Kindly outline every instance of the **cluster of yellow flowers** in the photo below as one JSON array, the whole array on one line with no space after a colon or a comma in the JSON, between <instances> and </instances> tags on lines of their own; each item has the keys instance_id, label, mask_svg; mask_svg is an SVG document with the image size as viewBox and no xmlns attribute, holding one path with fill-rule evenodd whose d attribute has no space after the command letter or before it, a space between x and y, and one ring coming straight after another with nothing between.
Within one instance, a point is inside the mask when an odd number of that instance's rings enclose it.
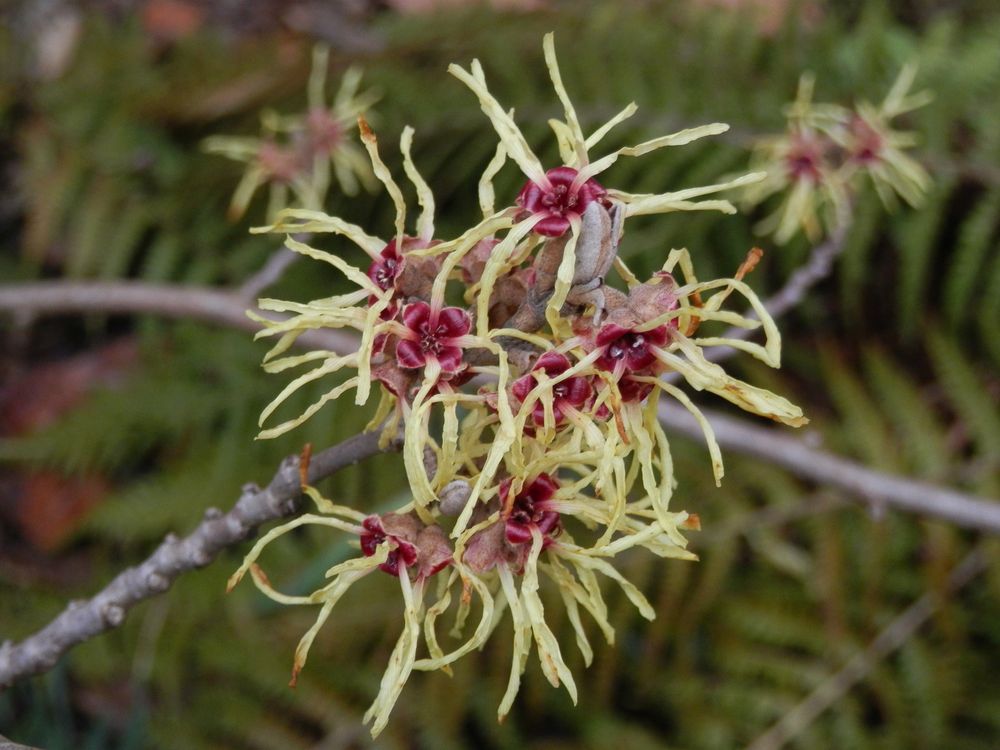
<instances>
[{"instance_id":1,"label":"cluster of yellow flowers","mask_svg":"<svg viewBox=\"0 0 1000 750\"><path fill-rule=\"evenodd\" d=\"M539 587L543 575L555 582L586 663L593 657L580 609L592 616L610 644L614 637L597 574L613 579L646 618L654 618L652 606L610 562L623 551L639 546L661 557L693 559L681 530L698 528L697 516L669 508L675 484L668 439L657 419L657 402L664 394L686 406L702 426L717 482L724 470L711 427L683 389L659 376L676 372L691 388L716 394L746 410L796 427L806 421L800 409L781 397L732 377L705 356L706 347L733 346L777 368L781 340L772 319L742 277L750 262L731 278L699 282L687 250L671 250L654 277L640 282L617 254L625 223L632 216L684 210L735 211L729 201L699 197L761 180L759 173L715 185L658 194L634 194L602 185L597 179L614 161L724 132L728 126L710 123L591 158L590 153L613 127L636 112L632 104L588 136L584 134L560 77L551 34L544 41L545 60L565 118L551 121L563 163L546 171L507 110L490 94L480 63L449 70L474 93L500 139L478 187L482 218L457 239L435 237L434 197L411 159L412 129L404 129L400 143L404 170L421 204L413 235L406 232L407 213L401 190L379 154L376 138L363 119L359 130L374 171L397 207L393 232L383 238L316 210L286 209L263 232L334 234L351 240L372 259L364 271L337 255L288 238L288 248L335 267L359 288L354 292L304 303L264 299L260 308L288 315L281 323L261 318L261 336L277 339L263 365L269 373L307 366L262 412L262 427L277 407L306 383L330 379L330 390L298 417L262 430L261 438L281 436L315 414L327 402L353 390L356 404L380 399L372 427L403 438L403 460L413 499L390 514L370 515L333 503L307 487L318 512L301 516L260 538L230 582L234 586L248 570L258 588L278 603L320 605L320 614L295 651L294 675L303 667L315 636L348 586L378 569L399 579L406 621L370 712L373 736L381 732L411 670L439 670L484 644L509 609L515 636L509 684L498 710L501 718L511 709L533 643L547 679L576 697L574 679L546 619ZM306 523L327 526L359 537L360 555L327 571L328 584L308 596L287 596L274 589L255 562L270 541ZM317 328L355 329L357 351L287 354L298 335ZM492 180L509 158L528 179L512 204L497 209ZM763 344L704 332L704 328L763 328ZM438 621L454 605L454 649L447 651L438 638ZM746 300L752 315L722 309L729 297ZM612 268L623 283L624 291L604 283ZM476 627L466 624L473 610L480 613Z\"/></svg>"},{"instance_id":2,"label":"cluster of yellow flowers","mask_svg":"<svg viewBox=\"0 0 1000 750\"><path fill-rule=\"evenodd\" d=\"M930 184L930 177L920 163L904 152L916 144L915 134L895 130L891 124L893 119L927 104L932 99L929 92L909 93L916 74L916 66L908 65L903 68L881 105L862 102L852 109L834 104L817 104L812 101L814 80L810 74L801 78L796 99L786 110L788 131L780 136L763 139L755 149L754 166L766 172L765 179L746 188L744 204L749 208L776 194L784 196L780 206L757 227L762 234L772 234L779 243L786 243L801 229L810 241L815 241L827 230L846 226L849 217L851 196L858 190L860 178L868 175L883 205L892 208L898 195L911 206L919 205Z\"/></svg>"}]
</instances>

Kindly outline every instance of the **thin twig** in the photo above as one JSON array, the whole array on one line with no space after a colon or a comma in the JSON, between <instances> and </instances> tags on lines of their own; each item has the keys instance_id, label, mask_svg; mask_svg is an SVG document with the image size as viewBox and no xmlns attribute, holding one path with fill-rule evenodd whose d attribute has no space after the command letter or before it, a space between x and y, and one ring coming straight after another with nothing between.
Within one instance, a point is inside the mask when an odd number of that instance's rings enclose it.
<instances>
[{"instance_id":1,"label":"thin twig","mask_svg":"<svg viewBox=\"0 0 1000 750\"><path fill-rule=\"evenodd\" d=\"M245 485L241 495L232 510L225 514L213 507L205 511L204 520L184 539L170 533L151 556L137 566L126 569L91 599L71 602L63 612L44 628L17 644L7 641L0 646L0 688L7 687L17 679L49 670L67 650L100 633L119 626L133 607L142 601L165 592L182 573L209 564L225 549L246 539L262 524L292 515L298 508L301 487L298 456L285 459L266 488L262 489L254 484ZM384 450L379 447L379 430L350 438L313 456L309 465L308 480L312 483ZM385 450L398 450L399 442L392 442Z\"/></svg>"},{"instance_id":2,"label":"thin twig","mask_svg":"<svg viewBox=\"0 0 1000 750\"><path fill-rule=\"evenodd\" d=\"M249 300L255 299L262 291L278 281L282 276L287 268L302 256L286 247L282 247L273 253L264 266L246 280L239 288L237 294L242 298Z\"/></svg>"},{"instance_id":3,"label":"thin twig","mask_svg":"<svg viewBox=\"0 0 1000 750\"><path fill-rule=\"evenodd\" d=\"M260 269L246 280L236 291L237 296L251 303L259 296L262 291L274 284L283 276L286 270L302 256L284 245L274 251ZM312 233L298 233L291 235L295 240L302 243L308 243L312 237Z\"/></svg>"},{"instance_id":4,"label":"thin twig","mask_svg":"<svg viewBox=\"0 0 1000 750\"><path fill-rule=\"evenodd\" d=\"M1000 534L1000 501L971 495L925 482L913 480L873 470L856 463L807 446L801 439L782 434L775 430L710 410L702 409L721 447L758 458L787 469L799 476L822 484L842 488L877 510L886 506L953 523L960 526ZM701 428L687 410L677 404L660 403L658 416L661 422L677 432L699 440L703 437Z\"/></svg>"},{"instance_id":5,"label":"thin twig","mask_svg":"<svg viewBox=\"0 0 1000 750\"><path fill-rule=\"evenodd\" d=\"M252 332L258 332L262 326L247 317L247 308L251 303L239 293L196 286L145 283L136 281L86 282L55 281L0 285L0 309L22 317L74 313L98 313L102 314L125 313L146 313L176 319L193 319ZM309 348L338 351L357 346L355 338L338 330L318 329L302 333L298 342Z\"/></svg>"},{"instance_id":6,"label":"thin twig","mask_svg":"<svg viewBox=\"0 0 1000 750\"><path fill-rule=\"evenodd\" d=\"M801 733L820 715L842 698L855 685L867 677L878 663L903 645L944 603L945 596L962 588L987 567L987 557L979 544L950 573L944 593L928 592L900 614L861 652L848 661L841 669L815 688L807 697L789 711L777 722L748 746L748 750L777 750Z\"/></svg>"},{"instance_id":7,"label":"thin twig","mask_svg":"<svg viewBox=\"0 0 1000 750\"><path fill-rule=\"evenodd\" d=\"M843 251L846 244L846 237L849 226L845 221L833 230L831 236L811 250L808 261L794 272L778 292L764 301L764 305L773 318L778 318L802 302L813 286L823 280L830 274L835 260Z\"/></svg>"}]
</instances>

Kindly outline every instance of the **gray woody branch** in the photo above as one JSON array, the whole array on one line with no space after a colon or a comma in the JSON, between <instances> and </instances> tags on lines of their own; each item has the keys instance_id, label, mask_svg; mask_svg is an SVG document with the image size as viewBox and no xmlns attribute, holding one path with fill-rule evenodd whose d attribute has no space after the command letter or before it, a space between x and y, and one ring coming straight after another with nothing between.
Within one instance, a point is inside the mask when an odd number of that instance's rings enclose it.
<instances>
[{"instance_id":1,"label":"gray woody branch","mask_svg":"<svg viewBox=\"0 0 1000 750\"><path fill-rule=\"evenodd\" d=\"M301 489L299 458L293 456L285 459L265 489L253 484L245 485L233 509L224 514L214 507L206 510L203 521L184 539L170 533L152 555L139 565L123 571L100 592L90 599L71 602L49 625L17 644L7 641L0 646L0 689L10 686L16 679L49 670L67 650L100 633L120 625L131 608L146 599L162 594L184 572L208 565L225 549L250 537L262 524L292 515L298 508ZM380 430L352 437L313 456L308 465L308 482L312 483L384 450L378 446ZM385 450L398 450L399 442L392 442Z\"/></svg>"},{"instance_id":2,"label":"gray woody branch","mask_svg":"<svg viewBox=\"0 0 1000 750\"><path fill-rule=\"evenodd\" d=\"M158 284L129 281L101 282L37 282L0 286L0 309L28 322L38 315L81 314L147 313L169 318L195 320L254 333L260 330L260 325L247 316L247 309L253 306L253 296L288 264L268 263L239 293L197 286ZM309 348L337 351L356 347L356 339L335 329L307 331L300 336L300 343ZM275 257L284 261L287 256L279 253Z\"/></svg>"},{"instance_id":3,"label":"gray woody branch","mask_svg":"<svg viewBox=\"0 0 1000 750\"><path fill-rule=\"evenodd\" d=\"M925 482L913 480L869 469L859 464L808 446L801 439L781 434L777 430L757 425L707 409L701 409L713 428L718 443L723 448L754 457L785 468L805 479L844 490L879 511L887 506L928 517L941 519L964 527L1000 534L1000 502L968 494ZM702 438L702 429L682 406L661 402L657 416L661 422L675 431L697 440Z\"/></svg>"}]
</instances>

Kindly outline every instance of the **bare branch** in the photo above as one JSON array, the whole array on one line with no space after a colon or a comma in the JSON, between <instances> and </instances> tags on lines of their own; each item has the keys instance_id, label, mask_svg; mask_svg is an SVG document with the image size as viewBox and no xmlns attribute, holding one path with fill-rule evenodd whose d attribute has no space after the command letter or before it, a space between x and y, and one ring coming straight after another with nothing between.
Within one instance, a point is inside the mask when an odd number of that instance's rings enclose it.
<instances>
[{"instance_id":1,"label":"bare branch","mask_svg":"<svg viewBox=\"0 0 1000 750\"><path fill-rule=\"evenodd\" d=\"M126 281L106 282L78 282L57 281L0 285L0 311L7 311L21 318L66 313L146 313L176 319L193 319L252 332L260 331L260 325L247 317L248 300L242 294L202 287ZM310 348L338 351L356 347L356 338L337 330L325 329L306 332L300 336L299 343Z\"/></svg>"},{"instance_id":2,"label":"bare branch","mask_svg":"<svg viewBox=\"0 0 1000 750\"><path fill-rule=\"evenodd\" d=\"M855 685L867 677L879 662L903 645L944 603L944 596L961 588L972 580L987 567L987 558L980 544L962 560L950 573L944 593L928 592L906 609L884 628L864 651L857 654L841 669L819 685L802 701L785 714L780 720L748 746L748 750L777 750L793 739L812 723L815 719L839 700Z\"/></svg>"},{"instance_id":3,"label":"bare branch","mask_svg":"<svg viewBox=\"0 0 1000 750\"><path fill-rule=\"evenodd\" d=\"M225 514L213 507L205 511L204 520L187 536L182 539L170 533L152 555L139 565L125 570L92 598L73 602L46 627L17 644L7 641L0 646L0 688L8 687L17 679L49 670L66 651L100 633L119 626L133 607L144 600L164 593L183 572L209 565L221 551L246 539L262 524L292 515L298 508L301 487L298 456L285 459L266 488L262 489L254 484L245 485L241 495L232 510ZM313 456L309 464L308 478L311 483L384 450L379 446L379 430L350 438ZM385 450L398 450L399 442L394 440Z\"/></svg>"},{"instance_id":4,"label":"bare branch","mask_svg":"<svg viewBox=\"0 0 1000 750\"><path fill-rule=\"evenodd\" d=\"M844 251L849 224L845 222L838 225L826 240L813 248L806 263L798 268L789 278L779 291L764 301L765 307L774 318L778 318L801 303L813 286L823 280L830 274L834 261ZM744 336L750 332L746 329L738 329Z\"/></svg>"},{"instance_id":5,"label":"bare branch","mask_svg":"<svg viewBox=\"0 0 1000 750\"><path fill-rule=\"evenodd\" d=\"M236 295L250 302L256 299L262 291L280 280L286 270L302 256L284 245L272 253L264 265L238 288ZM298 233L291 236L296 240L303 243L308 243L312 237L312 233Z\"/></svg>"},{"instance_id":6,"label":"bare branch","mask_svg":"<svg viewBox=\"0 0 1000 750\"><path fill-rule=\"evenodd\" d=\"M262 291L278 281L288 267L294 263L301 256L286 247L282 247L273 253L263 267L245 281L238 289L238 296L248 300L254 300ZM300 237L296 237L301 241L306 242Z\"/></svg>"},{"instance_id":7,"label":"bare branch","mask_svg":"<svg viewBox=\"0 0 1000 750\"><path fill-rule=\"evenodd\" d=\"M927 483L872 470L856 463L807 446L801 439L782 434L775 430L709 410L702 410L712 426L720 447L756 457L785 468L798 476L823 484L841 488L877 509L886 506L950 522L960 526L1000 534L1000 501L975 496ZM660 422L676 431L699 440L703 437L702 429L682 406L661 402L659 409Z\"/></svg>"}]
</instances>

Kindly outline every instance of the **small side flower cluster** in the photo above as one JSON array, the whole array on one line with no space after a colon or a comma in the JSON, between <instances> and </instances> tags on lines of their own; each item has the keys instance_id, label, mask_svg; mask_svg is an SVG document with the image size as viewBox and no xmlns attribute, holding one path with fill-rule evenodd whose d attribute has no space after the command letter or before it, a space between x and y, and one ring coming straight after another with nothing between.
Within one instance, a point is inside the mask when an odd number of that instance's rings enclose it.
<instances>
[{"instance_id":1,"label":"small side flower cluster","mask_svg":"<svg viewBox=\"0 0 1000 750\"><path fill-rule=\"evenodd\" d=\"M330 381L327 392L299 416L261 430L260 437L274 438L300 425L330 401L352 390L357 405L379 397L371 429L382 427L386 440L403 433L403 460L413 499L392 512L369 516L331 502L307 487L318 509L272 531L257 543L231 581L233 586L248 570L261 592L282 603L319 605L321 613L296 650L294 676L302 668L316 634L347 587L376 570L399 579L406 623L367 718L378 735L412 670L439 670L484 644L509 613L515 637L510 678L498 711L500 719L509 712L533 647L547 679L576 697L576 684L546 617L540 590L543 578L554 582L586 664L594 655L580 612L588 612L610 644L615 638L597 574L612 579L646 618L655 617L648 600L612 565L616 555L638 546L660 557L693 560L682 531L700 527L697 516L670 507L675 483L668 438L656 417L660 398L677 399L703 427L716 481L722 479L723 464L711 427L683 388L659 376L674 372L696 390L711 392L755 414L797 427L806 421L798 407L779 396L732 377L704 354L712 346L734 346L774 367L780 364L780 337L773 321L742 277L754 262L745 262L732 278L699 281L687 250L671 250L654 276L642 282L617 255L630 216L686 210L734 211L729 201L699 197L762 179L758 173L715 185L658 194L631 194L597 180L616 159L683 144L727 129L718 123L667 135L593 159L590 154L610 129L636 112L632 104L594 132L585 136L560 78L551 34L543 47L552 83L565 111L564 120L551 121L564 163L545 169L507 110L490 94L480 63L450 69L475 95L500 138L498 148L478 184L482 219L457 238L436 237L433 195L411 159L412 129L404 129L400 143L404 169L421 207L411 232L402 191L379 155L377 139L363 119L359 130L376 175L397 207L393 232L380 238L331 215L300 209L283 210L274 224L256 231L343 236L369 256L367 270L350 264L344 258L288 238L288 248L333 266L359 288L352 292L306 303L261 299L260 308L287 314L282 322L262 319L260 336L277 339L263 365L269 373L307 366L262 412L261 426L287 398L309 382ZM271 540L306 523L327 526L357 537L360 554L328 571L329 583L308 596L287 596L273 589L256 560ZM287 354L299 334L321 327L355 329L358 349L348 354L327 351ZM497 210L492 179L510 158L527 179L511 203ZM456 646L447 652L438 640L437 621L453 608ZM763 344L724 337L729 326L764 329ZM722 309L731 296L753 311L752 315ZM605 283L613 268L623 284L620 290ZM466 625L472 610L481 612L477 626Z\"/></svg>"},{"instance_id":2,"label":"small side flower cluster","mask_svg":"<svg viewBox=\"0 0 1000 750\"><path fill-rule=\"evenodd\" d=\"M801 229L812 242L824 233L843 223L848 214L850 198L857 190L860 177L868 176L883 203L887 208L895 207L897 195L913 207L919 205L930 184L929 176L921 165L905 152L916 143L914 134L893 129L891 120L927 104L931 98L929 92L909 93L917 68L905 66L880 106L862 102L852 109L832 104L812 103L814 79L808 75L801 78L796 100L787 110L788 130L784 135L763 140L754 152L753 167L767 171L767 179L746 188L744 202L749 208L776 194L786 194L776 211L759 224L758 232L772 234L779 243L786 243Z\"/></svg>"},{"instance_id":3,"label":"small side flower cluster","mask_svg":"<svg viewBox=\"0 0 1000 750\"><path fill-rule=\"evenodd\" d=\"M267 215L270 220L291 202L302 208L317 209L323 205L331 180L331 168L341 188L348 195L356 194L360 184L370 190L375 189L375 181L364 154L350 139L356 120L379 98L371 92L359 92L361 71L353 67L345 73L339 90L331 104L327 104L325 91L329 52L325 46L318 46L313 50L312 68L308 86L307 112L299 115L285 116L266 110L262 117L262 137L215 136L205 139L204 150L247 164L247 168L231 200L229 214L235 220L243 216L253 196L260 187L268 185L270 189Z\"/></svg>"}]
</instances>

